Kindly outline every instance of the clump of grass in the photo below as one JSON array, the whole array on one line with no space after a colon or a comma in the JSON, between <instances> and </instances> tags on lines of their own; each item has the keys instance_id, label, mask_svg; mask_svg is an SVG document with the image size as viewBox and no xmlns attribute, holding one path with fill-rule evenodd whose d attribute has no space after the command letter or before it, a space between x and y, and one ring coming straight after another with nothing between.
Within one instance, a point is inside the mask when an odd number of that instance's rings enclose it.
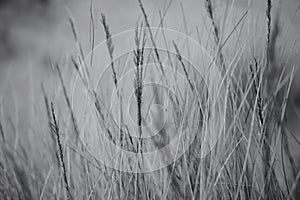
<instances>
[{"instance_id":1,"label":"clump of grass","mask_svg":"<svg viewBox=\"0 0 300 200\"><path fill-rule=\"evenodd\" d=\"M133 87L136 103L137 138L132 136L132 132L136 130L130 126L124 118L122 85L117 76L119 70L125 64L115 62L113 39L105 15L101 14L100 21L104 29L106 43L112 71L112 85L117 91L119 118L117 122L107 105L106 96L101 94L93 84L90 74L92 69L94 53L89 64L85 63L85 56L73 18L69 18L78 53L72 57L70 62L84 87L83 96L87 96L85 103L90 107L83 116L79 116L72 104L69 89L66 85L63 72L58 64L54 66L58 79L57 87L63 89L48 97L49 88L43 86L42 91L45 108L42 112L41 127L35 124L35 131L42 132L51 130L51 135L44 135L45 145L49 145L50 138L55 147L36 149L49 156L43 156L39 161L47 166L45 171L41 166L29 173L16 161L28 160L29 151L23 148L24 153L20 155L11 145L7 132L6 119L0 118L1 153L0 166L0 192L5 188L4 198L26 199L49 198L63 199L63 191L67 199L79 198L86 199L265 199L297 199L300 175L288 144L288 140L284 123L287 103L295 71L287 72L286 68L281 69L277 57L276 44L279 37L280 28L278 19L271 16L272 0L267 0L266 17L267 24L266 51L260 56L251 56L244 60L237 56L238 64L225 63L223 47L240 25L247 13L243 15L225 40L221 42L222 31L218 25L216 7L211 0L205 0L205 8L213 29L214 55L213 61L217 59L217 65L221 71L221 80L209 80L206 86L189 65L183 56L184 50L174 41L169 41L162 29L163 37L167 52L162 52L158 47L156 38L158 34L152 31L148 16L142 1L137 1L143 17L143 22L136 27L133 39L135 46L130 55L134 57L131 61L134 66ZM175 158L163 168L149 173L138 173L145 168L144 154L149 146L155 150L160 150L170 143L172 139L183 133L177 148L181 148L181 142L192 136L193 140L188 149L180 156ZM147 114L143 108L148 105L164 105L165 99L169 100L167 123L159 127L164 118L165 111L159 110L157 116L153 117L152 128L158 130L156 134L148 140L140 138L149 130L142 126L147 123ZM151 64L150 60L157 64L161 81L169 87L175 88L174 93L165 95L163 89L153 86L150 92L144 88L144 82L147 77L147 67ZM124 150L136 153L136 160L124 159L123 154L116 154L106 160L114 164L109 167L100 161L98 155L110 155L104 140L103 135L114 145ZM173 69L182 73L187 81L183 86L176 80L174 84L169 80L177 75L166 73L163 63L164 56ZM90 49L94 48L95 35L94 30L93 4L91 0L90 11L91 28ZM159 154L154 162L163 163L175 154L168 149ZM69 125L70 118L76 137L80 143L69 140L67 133L65 141L61 139L62 134L69 132ZM95 116L96 131L89 126L87 116ZM159 27L164 27L164 18L167 13L160 13ZM287 177L286 166L292 167L292 181ZM181 5L185 30L188 34L187 22ZM61 92L64 105L50 103L57 102ZM124 166L129 167L130 172L118 171ZM211 137L219 137L215 144L210 143ZM280 156L276 150L279 142L282 147ZM27 166L34 166L34 160L29 161L33 163L23 162ZM284 185L280 184L281 173L284 177ZM53 167L53 160L58 168ZM66 103L67 109L62 109ZM287 156L288 163L283 157ZM81 159L74 159L76 155ZM172 46L175 52L171 52ZM152 80L158 77L152 76Z\"/></svg>"}]
</instances>

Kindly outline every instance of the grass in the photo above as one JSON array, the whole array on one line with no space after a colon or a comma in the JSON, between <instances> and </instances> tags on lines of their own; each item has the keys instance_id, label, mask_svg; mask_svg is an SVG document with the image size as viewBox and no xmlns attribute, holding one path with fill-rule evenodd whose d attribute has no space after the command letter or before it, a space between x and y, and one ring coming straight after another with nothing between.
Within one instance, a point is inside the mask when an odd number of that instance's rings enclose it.
<instances>
[{"instance_id":1,"label":"grass","mask_svg":"<svg viewBox=\"0 0 300 200\"><path fill-rule=\"evenodd\" d=\"M137 0L143 18L138 21L132 37L134 48L126 54L124 61L116 57L114 40L105 15L101 13L99 18L104 30L106 46L110 62L109 73L102 85L93 81L93 68L96 51L92 51L90 62L86 62L85 53L79 40L75 22L70 14L70 24L78 50L70 59L68 64L72 66L72 73L63 71L65 65L58 62L52 63L54 81L50 87L45 83L41 86L42 95L36 102L35 120L31 122L32 134L36 133L37 141L28 141L25 136L20 136L20 141L12 137L17 125L6 113L0 112L0 140L1 144L0 159L0 199L235 199L292 199L296 200L300 198L300 171L289 145L290 138L298 142L286 124L286 115L295 69L286 65L277 49L277 42L280 38L279 14L273 18L271 0L266 0L266 34L264 38L264 50L258 54L254 54L248 41L239 41L243 38L235 38L247 16L248 10L237 21L225 39L218 19L228 16L220 16L214 1L206 0L204 4L211 27L206 30L208 34L207 49L213 56L208 66L201 60L196 67L191 65L192 53L199 53L197 49L192 49L187 40L183 41L169 38L164 27L164 18L167 12L160 12L160 22L157 29L153 29L142 1ZM134 96L133 105L127 105L126 85L121 72L126 67L125 62L133 64L133 73L130 80ZM95 25L97 21L93 11L93 1L90 3L90 45L91 51L95 46ZM233 57L229 55L224 47L233 38L237 41L236 46L232 46ZM72 87L79 92L83 100L75 108ZM207 77L199 77L198 68L203 66L207 68ZM186 34L188 34L187 21L182 3L181 5ZM220 77L214 75L212 69L215 64L220 73ZM116 90L112 100L105 92ZM155 156L149 157L146 152L158 151ZM246 56L243 50L249 47L250 54ZM125 151L133 152L134 156L128 156ZM198 33L198 43L204 43ZM154 71L149 69L150 64L154 64ZM148 85L149 80L159 83ZM78 81L82 88L73 85ZM175 148L162 148L171 145ZM165 44L163 52L160 45ZM166 10L170 7L171 1L167 5Z\"/></svg>"}]
</instances>

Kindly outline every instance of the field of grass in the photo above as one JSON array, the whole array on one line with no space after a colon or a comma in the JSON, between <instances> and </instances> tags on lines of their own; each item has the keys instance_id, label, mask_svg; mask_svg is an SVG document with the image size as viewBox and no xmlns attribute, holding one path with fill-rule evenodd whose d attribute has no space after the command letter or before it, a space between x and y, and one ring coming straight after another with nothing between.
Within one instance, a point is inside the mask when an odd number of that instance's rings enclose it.
<instances>
[{"instance_id":1,"label":"field of grass","mask_svg":"<svg viewBox=\"0 0 300 200\"><path fill-rule=\"evenodd\" d=\"M87 52L81 43L75 20L70 12L69 21L77 51L65 62L48 59L52 72L48 80L41 83L39 91L41 95L32 95L30 113L22 118L18 116L18 104L22 104L22 99L15 100L13 93L11 99L13 107L4 109L17 113L13 117L4 111L3 105L0 100L0 199L221 199L266 199L270 200L285 199L300 199L300 173L298 161L294 155L297 149L291 149L291 139L299 149L300 142L287 124L287 109L295 109L290 98L297 67L291 64L290 60L299 52L294 46L284 46L283 29L280 20L280 10L273 10L272 0L265 0L265 15L263 19L264 28L259 28L247 10L230 22L228 15L232 15L231 3L222 11L213 0L203 0L205 23L202 27L195 27L190 34L184 4L180 4L184 32L168 29L163 21L173 0L166 1L166 7L159 13L159 24L151 24L149 12L141 0L136 1L141 14L134 29L114 35L110 30L109 21L104 14L95 12L92 0L90 6L90 48ZM96 44L95 23L102 25L105 37L102 43ZM25 118L30 132L24 134L17 127ZM117 44L121 44L127 48L119 52ZM224 30L232 22L231 30Z\"/></svg>"}]
</instances>

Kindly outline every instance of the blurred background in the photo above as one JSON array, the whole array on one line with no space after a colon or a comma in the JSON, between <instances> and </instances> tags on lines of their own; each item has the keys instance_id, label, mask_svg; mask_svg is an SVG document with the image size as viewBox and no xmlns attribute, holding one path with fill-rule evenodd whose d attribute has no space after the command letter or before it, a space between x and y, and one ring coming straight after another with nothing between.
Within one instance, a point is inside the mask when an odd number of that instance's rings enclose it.
<instances>
[{"instance_id":1,"label":"blurred background","mask_svg":"<svg viewBox=\"0 0 300 200\"><path fill-rule=\"evenodd\" d=\"M71 14L75 22L83 48L88 53L90 46L90 9L91 1L85 0L0 0L0 103L5 114L17 109L20 127L26 127L28 108L33 104L32 97L40 92L40 84L47 81L51 72L49 59L60 62L68 62L70 56L76 52L76 47L68 19ZM136 0L93 0L93 11L95 22L96 45L104 39L103 30L99 20L101 12L105 14L112 34L118 33L125 30L135 28L137 20L142 16ZM284 36L282 41L286 44L288 50L294 48L291 58L293 65L298 68L300 63L298 55L300 48L298 38L300 31L299 0L274 0L273 14L280 10L280 24L287 28L282 31ZM258 23L264 28L265 24L265 0L227 0L222 2L219 6L227 6L233 3L232 18L240 14L247 9L249 1L254 22L259 17ZM204 10L204 1L197 0L182 1L185 12L188 30L195 33L195 26L201 27L204 23L203 19L206 14ZM299 78L296 74L287 116L291 129L295 132L300 132L298 109L300 105ZM165 27L179 30L184 32L184 24L179 0L174 0L168 10L165 20ZM152 25L158 25L160 11L167 7L169 1L151 0L145 0L144 3ZM231 30L232 26L224 28Z\"/></svg>"},{"instance_id":2,"label":"blurred background","mask_svg":"<svg viewBox=\"0 0 300 200\"><path fill-rule=\"evenodd\" d=\"M49 56L55 60L72 54L75 46L68 19L69 14L73 15L75 21L78 29L80 41L82 42L84 48L89 49L90 21L90 0L0 0L0 74L1 86L8 66L12 70L16 69L23 75L19 77L17 72L12 74L17 78L13 81L21 81L25 77L22 71L30 65L36 70L44 70L47 65L47 61ZM134 28L137 21L141 15L137 1L133 0L95 0L93 10L95 18L96 43L102 41L104 37L102 28L99 21L100 11L106 15L112 33L115 34L125 30ZM276 12L280 6L280 13L281 23L289 27L289 37L285 37L291 44L300 32L300 21L299 4L299 0L283 0L285 1L273 0L273 11ZM182 2L185 10L189 31L194 32L196 26L203 26L204 5L204 1L198 0L189 0ZM165 27L182 30L183 26L182 15L178 14L180 11L180 0L174 0L168 10L165 21ZM168 1L149 0L144 2L151 21L155 27L159 18L159 11L166 8ZM223 6L229 5L233 3L234 8L232 12L233 17L247 8L248 4L248 0L227 0L218 2L222 2ZM264 25L265 7L265 1L259 0L251 0L251 4L252 12L261 17L260 23Z\"/></svg>"}]
</instances>

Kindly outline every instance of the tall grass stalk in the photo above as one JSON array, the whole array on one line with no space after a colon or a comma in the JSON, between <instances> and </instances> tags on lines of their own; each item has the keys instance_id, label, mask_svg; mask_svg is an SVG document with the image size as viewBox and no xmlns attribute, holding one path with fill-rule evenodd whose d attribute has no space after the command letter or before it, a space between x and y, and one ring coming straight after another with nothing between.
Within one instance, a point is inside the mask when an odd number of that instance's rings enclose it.
<instances>
[{"instance_id":1,"label":"tall grass stalk","mask_svg":"<svg viewBox=\"0 0 300 200\"><path fill-rule=\"evenodd\" d=\"M60 136L59 129L57 122L53 103L51 103L52 119L53 122L51 126L53 134L56 136L58 149L60 158L60 162L62 169L63 180L65 185L66 192L67 198L68 200L72 200L73 199L71 193L69 183L67 177L67 173L64 159L64 155L63 148L61 142Z\"/></svg>"}]
</instances>

